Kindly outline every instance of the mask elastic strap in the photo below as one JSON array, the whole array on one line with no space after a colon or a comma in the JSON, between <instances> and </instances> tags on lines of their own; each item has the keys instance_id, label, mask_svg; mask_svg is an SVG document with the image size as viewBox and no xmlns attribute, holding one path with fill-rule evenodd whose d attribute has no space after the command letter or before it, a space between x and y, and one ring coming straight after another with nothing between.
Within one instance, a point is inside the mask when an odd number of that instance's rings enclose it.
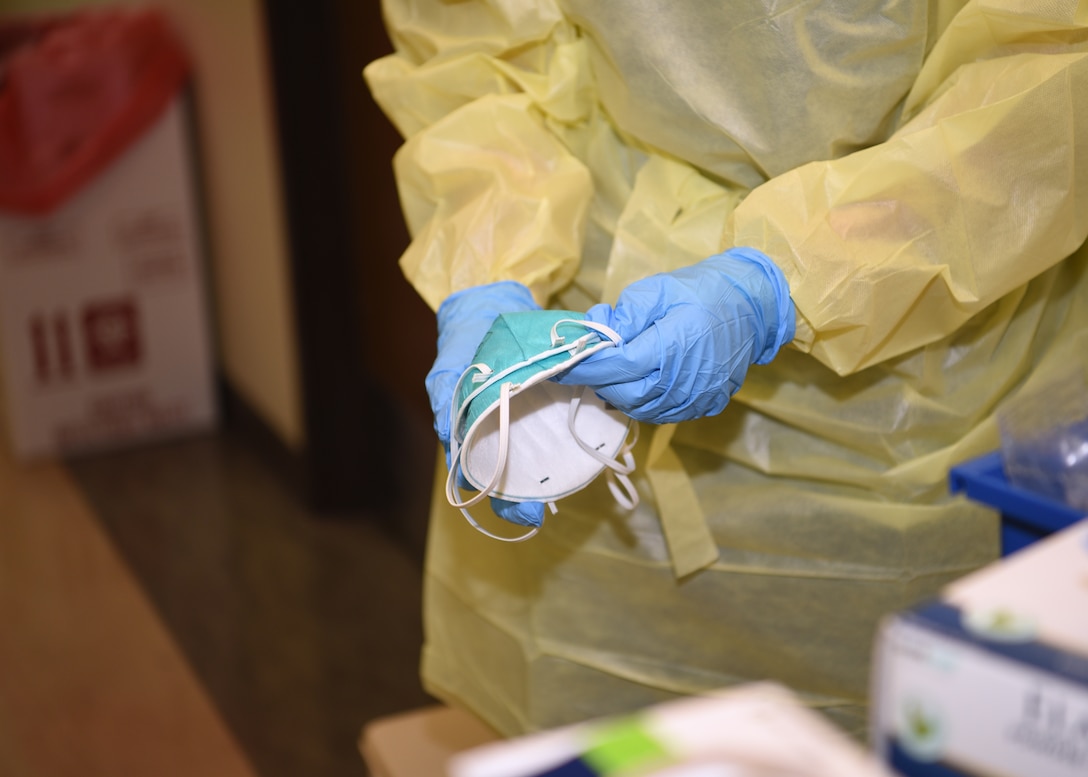
<instances>
[{"instance_id":1,"label":"mask elastic strap","mask_svg":"<svg viewBox=\"0 0 1088 777\"><path fill-rule=\"evenodd\" d=\"M451 401L450 412L450 470L455 469L455 464L460 458L460 445L458 435L458 430L467 402L463 403L460 408L456 408ZM454 399L459 395L462 384L471 374L474 381L491 374L491 369L486 364L478 363L469 366L459 377L453 391ZM484 389L480 388L470 396L473 396Z\"/></svg>"},{"instance_id":2,"label":"mask elastic strap","mask_svg":"<svg viewBox=\"0 0 1088 777\"><path fill-rule=\"evenodd\" d=\"M463 448L458 447L454 456L454 436L451 436L451 463L446 482L446 494L448 502L459 509L471 526L481 533L493 539L505 542L520 542L530 538L539 532L540 527L534 527L526 534L512 538L495 534L487 530L475 520L467 508L473 506L489 496L501 478L508 454L509 440L509 401L511 386L510 382L500 385L499 420L499 444L495 470L488 484L473 497L465 501L460 501L456 489L456 479L460 471L460 462Z\"/></svg>"},{"instance_id":3,"label":"mask elastic strap","mask_svg":"<svg viewBox=\"0 0 1088 777\"><path fill-rule=\"evenodd\" d=\"M482 501L487 495L486 491L480 493L466 501L460 501L456 487L456 480L461 471L461 461L463 454L463 448L460 444L457 432L457 426L461 421L462 412L454 412L451 405L450 465L447 477L446 486L447 498L451 505L462 509ZM490 374L490 368L482 364L473 364L461 375L454 389L454 396L458 396L462 384L471 374L473 379ZM497 471L495 475L495 483L501 475L504 461L501 457L497 463ZM479 374L473 376L474 371Z\"/></svg>"},{"instance_id":4,"label":"mask elastic strap","mask_svg":"<svg viewBox=\"0 0 1088 777\"><path fill-rule=\"evenodd\" d=\"M556 321L553 325L551 332L551 338L553 346L558 346L564 343L566 339L558 334L558 327L562 324L570 324L589 329L609 340L611 345L616 346L622 344L622 339L616 331L603 324L583 319L573 319L567 318ZM574 352L577 353L583 349L579 348Z\"/></svg>"},{"instance_id":5,"label":"mask elastic strap","mask_svg":"<svg viewBox=\"0 0 1088 777\"><path fill-rule=\"evenodd\" d=\"M498 449L494 471L487 485L481 488L476 495L464 501L459 501L455 488L456 476L460 471L463 447L458 447L456 457L453 453L453 439L451 435L451 464L447 479L447 496L452 506L460 508L472 506L488 497L501 478L505 468L509 444L509 396L511 384L503 383L500 387Z\"/></svg>"},{"instance_id":6,"label":"mask elastic strap","mask_svg":"<svg viewBox=\"0 0 1088 777\"><path fill-rule=\"evenodd\" d=\"M568 429L572 437L585 452L607 467L607 484L617 502L626 509L632 510L639 504L639 495L628 475L636 469L632 450L638 439L638 424L632 424L634 438L624 443L619 452L624 463L603 454L582 439L576 432L575 420L581 404L581 397L590 389L586 388L580 393L576 393L571 400L568 413Z\"/></svg>"},{"instance_id":7,"label":"mask elastic strap","mask_svg":"<svg viewBox=\"0 0 1088 777\"><path fill-rule=\"evenodd\" d=\"M609 469L606 474L606 482L617 503L626 509L631 510L636 508L640 499L637 491L628 475ZM626 453L625 460L630 464L634 464L630 453Z\"/></svg>"}]
</instances>

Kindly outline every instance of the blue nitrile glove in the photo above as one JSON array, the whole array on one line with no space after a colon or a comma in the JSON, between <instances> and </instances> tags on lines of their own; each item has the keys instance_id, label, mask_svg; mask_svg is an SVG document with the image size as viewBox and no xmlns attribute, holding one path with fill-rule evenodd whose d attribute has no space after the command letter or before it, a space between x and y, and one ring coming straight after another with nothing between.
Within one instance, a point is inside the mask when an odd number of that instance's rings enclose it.
<instances>
[{"instance_id":1,"label":"blue nitrile glove","mask_svg":"<svg viewBox=\"0 0 1088 777\"><path fill-rule=\"evenodd\" d=\"M752 248L734 248L689 267L639 280L622 291L615 306L595 305L587 313L587 319L612 327L625 342L586 359L555 379L560 383L589 386L602 398L636 420L662 424L719 414L742 383L751 364L765 364L775 356L782 345L794 339L795 311L783 273L767 256Z\"/></svg>"},{"instance_id":2,"label":"blue nitrile glove","mask_svg":"<svg viewBox=\"0 0 1088 777\"><path fill-rule=\"evenodd\" d=\"M426 386L434 416L434 429L446 452L448 468L450 464L450 413L454 390L459 378L472 362L478 346L499 314L541 309L527 287L515 281L501 281L455 292L442 303L437 312L438 339L436 360L426 378ZM519 525L540 526L544 515L544 504L535 502L515 503L491 498L492 509L500 518ZM460 486L472 488L462 477Z\"/></svg>"}]
</instances>

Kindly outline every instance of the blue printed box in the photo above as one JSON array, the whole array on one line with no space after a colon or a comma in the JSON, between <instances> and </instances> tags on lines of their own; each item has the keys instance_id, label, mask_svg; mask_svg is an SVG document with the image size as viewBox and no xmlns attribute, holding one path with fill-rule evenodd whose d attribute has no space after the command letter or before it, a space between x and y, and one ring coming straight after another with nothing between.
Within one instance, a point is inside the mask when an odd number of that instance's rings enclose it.
<instances>
[{"instance_id":1,"label":"blue printed box","mask_svg":"<svg viewBox=\"0 0 1088 777\"><path fill-rule=\"evenodd\" d=\"M1088 773L1088 520L1084 520L949 585L938 599L887 619L879 631L874 658L871 737L874 749L893 770L909 777L1085 777Z\"/></svg>"}]
</instances>

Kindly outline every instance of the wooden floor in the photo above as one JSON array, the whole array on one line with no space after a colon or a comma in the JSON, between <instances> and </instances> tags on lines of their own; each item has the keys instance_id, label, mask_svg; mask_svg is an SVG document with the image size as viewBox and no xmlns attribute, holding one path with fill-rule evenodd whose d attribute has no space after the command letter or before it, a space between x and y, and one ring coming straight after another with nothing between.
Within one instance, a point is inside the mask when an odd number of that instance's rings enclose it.
<instances>
[{"instance_id":1,"label":"wooden floor","mask_svg":"<svg viewBox=\"0 0 1088 777\"><path fill-rule=\"evenodd\" d=\"M112 775L220 775L224 777L252 777L256 773L139 585L102 530L85 499L65 469L57 465L18 467L5 452L0 460L0 770L10 777L92 777Z\"/></svg>"},{"instance_id":2,"label":"wooden floor","mask_svg":"<svg viewBox=\"0 0 1088 777\"><path fill-rule=\"evenodd\" d=\"M417 679L419 562L368 521L354 516L331 522L314 518L243 443L221 434L86 459L69 464L18 464L0 445L0 774L4 777L261 777L366 775L355 741L366 721L429 703Z\"/></svg>"}]
</instances>

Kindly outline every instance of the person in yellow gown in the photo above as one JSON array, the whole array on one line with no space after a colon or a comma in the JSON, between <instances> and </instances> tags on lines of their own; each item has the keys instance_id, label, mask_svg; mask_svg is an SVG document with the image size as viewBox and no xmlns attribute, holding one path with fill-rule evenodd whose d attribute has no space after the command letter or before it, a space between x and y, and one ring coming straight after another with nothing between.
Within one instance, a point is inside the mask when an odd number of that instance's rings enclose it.
<instances>
[{"instance_id":1,"label":"person in yellow gown","mask_svg":"<svg viewBox=\"0 0 1088 777\"><path fill-rule=\"evenodd\" d=\"M997 515L947 492L948 469L999 445L995 411L1085 355L1088 324L1088 5L1071 0L1043 4L1013 0L863 0L857 3L639 0L384 0L384 14L395 51L364 70L371 93L406 139L393 161L412 242L400 261L406 276L439 316L439 356L428 382L440 437L448 435L449 375L464 367L496 314L541 306L589 312L641 346L587 360L570 374L646 424L638 447L640 507L625 513L598 482L564 502L533 540L511 546L480 536L435 492L425 572L423 680L435 696L470 709L506 735L537 730L751 680L775 679L850 731L864 727L871 644L878 619L999 555ZM517 522L539 522L530 504L503 516Z\"/></svg>"}]
</instances>

